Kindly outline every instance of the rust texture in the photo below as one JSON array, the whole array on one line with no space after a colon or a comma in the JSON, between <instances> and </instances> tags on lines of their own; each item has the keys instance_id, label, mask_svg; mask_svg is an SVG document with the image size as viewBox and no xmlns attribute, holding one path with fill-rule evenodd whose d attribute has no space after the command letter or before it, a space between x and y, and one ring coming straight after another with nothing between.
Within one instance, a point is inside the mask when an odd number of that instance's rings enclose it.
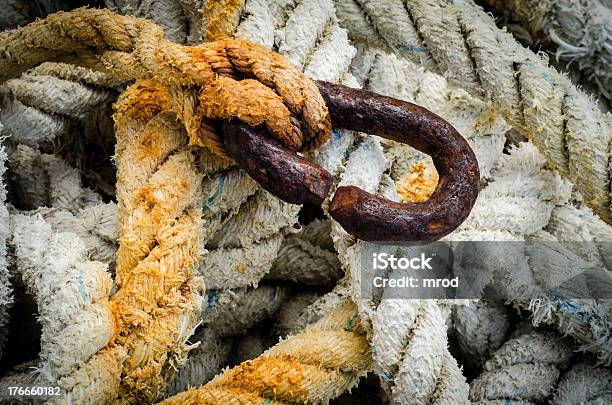
<instances>
[{"instance_id":1,"label":"rust texture","mask_svg":"<svg viewBox=\"0 0 612 405\"><path fill-rule=\"evenodd\" d=\"M396 203L371 194L352 186L338 188L329 208L329 213L350 234L364 240L373 241L435 241L456 229L468 216L476 200L479 189L479 171L476 158L467 141L447 122L435 114L419 106L371 92L323 82L317 82L320 91L327 104L334 126L373 134L399 142L408 144L431 156L439 176L438 185L429 199L423 202L407 203Z\"/></svg>"},{"instance_id":2,"label":"rust texture","mask_svg":"<svg viewBox=\"0 0 612 405\"><path fill-rule=\"evenodd\" d=\"M438 240L456 229L468 216L476 200L479 189L479 170L476 158L467 141L447 122L435 114L419 106L371 92L325 82L316 83L328 107L334 127L358 131L376 135L410 145L431 156L439 176L439 181L430 198L421 202L399 203L371 194L353 186L342 186L337 189L329 207L329 213L350 234L360 239L370 241L389 241L428 242ZM263 127L251 127L233 120L224 127L226 149L246 171L268 191L287 202L298 204L321 204L329 192L332 176L321 167L297 155L272 138Z\"/></svg>"},{"instance_id":3,"label":"rust texture","mask_svg":"<svg viewBox=\"0 0 612 405\"><path fill-rule=\"evenodd\" d=\"M310 204L321 205L328 194L332 183L332 178L331 174L318 165L307 160L281 145L279 141L271 137L268 132L263 126L251 127L237 120L233 120L224 124L224 143L226 150L247 173L265 189L284 201L295 204Z\"/></svg>"}]
</instances>

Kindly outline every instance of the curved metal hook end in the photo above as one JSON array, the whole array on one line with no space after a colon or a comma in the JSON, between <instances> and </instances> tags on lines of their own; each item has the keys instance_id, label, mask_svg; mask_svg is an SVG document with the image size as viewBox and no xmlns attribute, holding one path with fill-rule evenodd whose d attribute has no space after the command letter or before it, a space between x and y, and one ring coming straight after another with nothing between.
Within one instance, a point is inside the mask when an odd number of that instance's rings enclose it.
<instances>
[{"instance_id":1,"label":"curved metal hook end","mask_svg":"<svg viewBox=\"0 0 612 405\"><path fill-rule=\"evenodd\" d=\"M334 126L376 135L410 145L431 156L439 175L439 182L432 196L425 202L401 204L373 195L353 186L338 187L329 208L329 213L349 233L361 239L371 241L395 241L428 242L438 240L458 227L468 216L476 200L480 186L477 160L467 141L445 120L425 109L416 105L370 92L324 82L317 82L320 91L327 104ZM296 204L322 204L331 189L332 177L325 169L297 155L269 136L264 128L258 127L254 128L237 121L224 123L226 149L247 172L267 190L285 201Z\"/></svg>"}]
</instances>

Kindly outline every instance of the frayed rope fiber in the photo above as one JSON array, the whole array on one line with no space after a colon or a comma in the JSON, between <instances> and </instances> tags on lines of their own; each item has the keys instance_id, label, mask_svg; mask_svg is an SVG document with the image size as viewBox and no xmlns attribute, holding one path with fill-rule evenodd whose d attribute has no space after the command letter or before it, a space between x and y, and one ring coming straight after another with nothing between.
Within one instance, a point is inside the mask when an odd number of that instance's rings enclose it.
<instances>
[{"instance_id":1,"label":"frayed rope fiber","mask_svg":"<svg viewBox=\"0 0 612 405\"><path fill-rule=\"evenodd\" d=\"M510 1L486 0L489 4L509 16L511 20L520 23L522 28L526 28L531 36L538 40L545 42L549 46L556 59L566 62L572 66L576 66L589 80L593 82L604 97L612 102L612 9L599 0L514 0Z\"/></svg>"},{"instance_id":2,"label":"frayed rope fiber","mask_svg":"<svg viewBox=\"0 0 612 405\"><path fill-rule=\"evenodd\" d=\"M444 73L450 82L464 88L473 94L481 94L493 101L508 123L532 141L544 155L553 168L571 179L590 207L608 223L612 222L610 189L611 167L612 116L608 113L602 113L595 102L573 84L569 79L548 66L542 58L522 46L508 33L498 29L494 20L470 0L436 1L412 0L334 0L341 26L348 29L350 38L390 48L405 58L425 64L426 69Z\"/></svg>"},{"instance_id":3,"label":"frayed rope fiber","mask_svg":"<svg viewBox=\"0 0 612 405\"><path fill-rule=\"evenodd\" d=\"M190 136L190 144L204 146L226 158L219 137L209 125L202 131L201 126L203 119L223 119L238 118L251 125L265 124L272 134L287 146L308 149L315 148L327 140L332 129L326 106L314 83L281 57L264 47L245 40L227 39L191 47L176 44L164 39L161 28L147 20L118 15L107 10L83 9L54 14L8 34L0 40L0 81L5 81L40 63L51 60L68 62L106 72L125 79L153 79L170 87L199 86L196 93L190 89L178 91L176 109ZM236 80L244 75L255 79ZM293 116L304 124L294 124Z\"/></svg>"},{"instance_id":4,"label":"frayed rope fiber","mask_svg":"<svg viewBox=\"0 0 612 405\"><path fill-rule=\"evenodd\" d=\"M359 322L356 306L347 299L343 304L328 312L325 316L302 332L281 341L254 360L247 361L221 374L202 387L184 392L166 400L161 404L189 404L202 403L211 404L240 403L249 404L258 403L273 404L326 402L355 386L360 377L372 369L372 358L365 333Z\"/></svg>"},{"instance_id":5,"label":"frayed rope fiber","mask_svg":"<svg viewBox=\"0 0 612 405\"><path fill-rule=\"evenodd\" d=\"M107 401L150 403L159 397L176 367L183 363L191 346L186 341L197 325L202 299L202 284L194 271L201 256L202 224L201 181L211 166L226 167L222 159L203 162L197 147L204 146L226 159L219 137L206 120L238 118L251 125L265 124L272 134L286 145L296 149L314 149L329 137L331 126L327 109L314 83L278 55L249 41L230 39L193 47L182 46L166 41L160 28L145 20L120 16L105 10L78 9L72 12L54 14L7 35L0 42L0 80L7 80L40 63L49 60L69 62L103 71L124 79L155 79L151 82L139 81L123 93L115 107L116 137L117 193L120 234L115 283L119 289L109 302L116 326L111 341L68 377L68 394L67 401L85 397L87 392L102 391ZM82 373L93 375L113 374L112 385L91 384L83 391Z\"/></svg>"}]
</instances>

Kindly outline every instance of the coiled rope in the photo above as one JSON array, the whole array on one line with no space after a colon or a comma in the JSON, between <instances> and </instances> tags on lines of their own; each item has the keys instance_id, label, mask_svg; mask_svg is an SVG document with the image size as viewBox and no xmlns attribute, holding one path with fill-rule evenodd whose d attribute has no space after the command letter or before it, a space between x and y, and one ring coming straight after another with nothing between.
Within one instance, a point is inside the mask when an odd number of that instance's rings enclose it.
<instances>
[{"instance_id":1,"label":"coiled rope","mask_svg":"<svg viewBox=\"0 0 612 405\"><path fill-rule=\"evenodd\" d=\"M562 370L568 366L572 355L571 346L559 336L553 333L531 331L509 339L485 363L483 373L470 384L470 400L474 403L488 403L487 401L519 400L533 402L540 402L549 397L558 380Z\"/></svg>"},{"instance_id":2,"label":"coiled rope","mask_svg":"<svg viewBox=\"0 0 612 405\"><path fill-rule=\"evenodd\" d=\"M320 320L300 333L280 342L256 359L247 361L223 373L201 388L189 390L161 402L165 404L208 403L259 403L263 402L272 404L318 402L326 402L354 386L360 377L371 369L371 357L367 340L360 326L355 306L348 300L343 305L333 310Z\"/></svg>"},{"instance_id":3,"label":"coiled rope","mask_svg":"<svg viewBox=\"0 0 612 405\"><path fill-rule=\"evenodd\" d=\"M474 94L483 94L494 102L507 121L535 144L554 168L571 179L591 208L608 223L612 222L612 213L610 205L610 144L612 139L611 116L600 111L594 102L572 84L568 78L549 68L541 58L519 45L510 34L497 29L492 18L469 0L456 0L452 2L413 0L334 0L341 25L346 28L353 39L381 44L414 61L423 61L425 67L445 74L452 82Z\"/></svg>"},{"instance_id":4,"label":"coiled rope","mask_svg":"<svg viewBox=\"0 0 612 405\"><path fill-rule=\"evenodd\" d=\"M531 42L544 42L556 59L567 63L570 67L575 66L594 84L601 94L609 100L612 100L612 67L612 9L599 0L550 0L542 1L520 0L506 1L488 0L489 4L510 17L512 23L518 22L531 38Z\"/></svg>"},{"instance_id":5,"label":"coiled rope","mask_svg":"<svg viewBox=\"0 0 612 405\"><path fill-rule=\"evenodd\" d=\"M5 205L6 197L6 190L3 181L0 187L0 359L2 358L3 350L7 336L9 317L9 311L13 304L14 300L12 290L12 284L10 280L10 274L8 266L7 249L6 243L9 236L9 214ZM5 163L7 156L3 146L0 146L0 178L2 178L6 170ZM0 129L2 125L0 122Z\"/></svg>"}]
</instances>

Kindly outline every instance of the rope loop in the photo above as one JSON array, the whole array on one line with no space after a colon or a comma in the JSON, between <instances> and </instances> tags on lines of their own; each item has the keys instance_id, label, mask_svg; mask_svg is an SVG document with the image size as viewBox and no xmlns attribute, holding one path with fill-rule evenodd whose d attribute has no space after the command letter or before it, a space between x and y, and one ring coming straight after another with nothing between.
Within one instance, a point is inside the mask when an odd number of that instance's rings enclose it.
<instances>
[{"instance_id":1,"label":"rope loop","mask_svg":"<svg viewBox=\"0 0 612 405\"><path fill-rule=\"evenodd\" d=\"M164 39L162 28L144 19L119 15L108 10L80 8L69 12L59 12L21 28L0 39L0 83L13 78L30 68L47 61L62 61L110 73L125 80L148 79L164 85L173 96L180 97L180 102L171 102L188 131L191 145L206 147L219 156L231 160L224 152L221 137L212 120L227 120L237 118L252 126L265 125L269 132L285 146L295 150L313 150L330 138L331 124L325 103L314 82L278 54L249 40L228 38L195 46L180 45ZM190 108L185 108L185 101L189 101Z\"/></svg>"}]
</instances>

